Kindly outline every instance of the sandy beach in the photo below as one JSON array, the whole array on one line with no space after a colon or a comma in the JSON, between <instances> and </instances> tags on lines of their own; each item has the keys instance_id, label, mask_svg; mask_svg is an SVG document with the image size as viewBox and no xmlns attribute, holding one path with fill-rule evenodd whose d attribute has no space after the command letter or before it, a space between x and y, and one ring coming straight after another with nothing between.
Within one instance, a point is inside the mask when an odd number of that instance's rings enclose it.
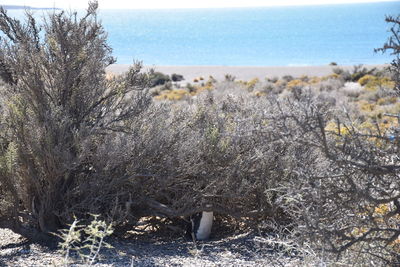
<instances>
[{"instance_id":1,"label":"sandy beach","mask_svg":"<svg viewBox=\"0 0 400 267\"><path fill-rule=\"evenodd\" d=\"M144 69L148 69L152 68L157 71L170 75L174 73L184 75L185 81L190 82L195 78L200 77L208 78L211 74L216 80L223 80L226 73L234 76L239 80L249 80L255 78L263 79L267 77L271 78L274 77L281 77L285 75L290 75L297 77L304 75L313 76L322 76L331 74L333 69L339 67L346 70L353 70L354 66L335 66L326 65L322 66L144 66ZM107 71L117 74L120 74L128 70L130 65L126 64L115 64L108 67ZM376 67L381 68L388 65L364 65L365 67L370 68Z\"/></svg>"}]
</instances>

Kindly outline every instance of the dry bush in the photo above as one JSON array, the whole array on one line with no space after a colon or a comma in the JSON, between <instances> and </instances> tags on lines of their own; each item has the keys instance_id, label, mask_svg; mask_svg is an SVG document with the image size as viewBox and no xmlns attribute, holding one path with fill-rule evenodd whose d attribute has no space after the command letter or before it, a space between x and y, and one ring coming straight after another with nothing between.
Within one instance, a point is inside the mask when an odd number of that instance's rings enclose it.
<instances>
[{"instance_id":1,"label":"dry bush","mask_svg":"<svg viewBox=\"0 0 400 267\"><path fill-rule=\"evenodd\" d=\"M146 75L140 73L140 65L135 65L126 75L107 80L105 74L105 68L115 60L110 55L111 49L106 42L106 35L96 16L97 2L92 2L83 18L79 18L76 13L68 14L64 12L49 14L40 27L33 16L28 13L26 22L22 23L9 17L4 9L0 8L0 27L4 34L1 45L0 56L1 76L6 83L1 92L3 113L2 126L6 125L6 133L2 132L1 151L3 155L0 180L2 190L7 199L2 199L0 225L32 239L48 239L44 233L52 232L68 222L72 222L73 214L81 215L91 213L109 215L120 203L115 201L126 177L125 167L129 156L122 152L111 153L111 148L121 146L121 135L133 132L131 126L138 116L150 103L150 99L142 90L146 85Z\"/></svg>"},{"instance_id":2,"label":"dry bush","mask_svg":"<svg viewBox=\"0 0 400 267\"><path fill-rule=\"evenodd\" d=\"M351 260L352 264L362 266L367 265L398 266L400 262L400 228L400 161L399 156L400 148L399 125L395 124L391 127L383 128L377 123L366 129L359 126L359 116L350 110L341 111L333 106L328 106L311 93L296 96L276 105L282 107L279 115L273 118L276 122L278 132L283 140L289 138L289 143L298 143L310 149L310 153L316 156L315 161L310 164L298 165L295 172L297 177L287 185L288 197L292 204L288 206L289 211L298 216L298 235L312 241L317 250L332 252L342 258ZM392 38L383 50L392 49L397 58L392 65L392 70L398 73L398 39ZM391 29L394 36L398 36L399 19L387 18L397 25ZM390 115L400 119L399 114ZM396 90L398 90L398 81L396 81Z\"/></svg>"},{"instance_id":3,"label":"dry bush","mask_svg":"<svg viewBox=\"0 0 400 267\"><path fill-rule=\"evenodd\" d=\"M272 190L266 193L269 189L278 187L287 177L283 156L287 150L283 143L274 137L273 126L268 123L267 115L273 113L268 99L261 101L248 94L244 97L230 95L220 96L218 89L212 92L204 92L195 100L176 103L165 103L153 106L159 112L149 111L154 117L146 115L148 123L136 128L140 132L131 137L129 143L135 144L131 153L138 155L129 172L138 173L135 188L140 184L140 192L132 195L131 208L135 210L142 210L143 215L158 215L172 217L188 215L205 209L205 204L213 204L213 210L219 213L238 217L269 218L288 220L290 216L284 213L275 202L279 198L280 192ZM142 209L143 205L149 209Z\"/></svg>"},{"instance_id":4,"label":"dry bush","mask_svg":"<svg viewBox=\"0 0 400 267\"><path fill-rule=\"evenodd\" d=\"M395 82L395 92L400 96L400 35L400 15L397 15L397 17L391 16L386 16L386 22L391 24L390 31L391 35L383 46L384 47L374 50L379 51L383 53L389 51L394 58L391 63L391 65L389 69Z\"/></svg>"},{"instance_id":5,"label":"dry bush","mask_svg":"<svg viewBox=\"0 0 400 267\"><path fill-rule=\"evenodd\" d=\"M291 142L297 142L311 149L316 156L315 162L305 165L299 164L296 169L297 176L288 187L289 197L293 199L293 205L288 208L293 213L298 213L300 232L303 236L309 236L320 249L324 248L332 252L341 253L353 250L360 252L363 256L372 255L379 258L387 263L395 263L398 250L397 244L400 232L398 225L400 221L399 212L399 195L400 191L399 176L400 165L398 157L399 145L398 141L392 142L386 133L372 135L361 131L354 127L355 123L349 120L349 114L340 115L337 111L332 113L325 109L323 104L314 99L311 95L309 99L293 103L292 107L282 111L280 119L282 125L279 130L283 137L290 136ZM335 131L326 129L327 121L333 118L337 119L338 125Z\"/></svg>"}]
</instances>

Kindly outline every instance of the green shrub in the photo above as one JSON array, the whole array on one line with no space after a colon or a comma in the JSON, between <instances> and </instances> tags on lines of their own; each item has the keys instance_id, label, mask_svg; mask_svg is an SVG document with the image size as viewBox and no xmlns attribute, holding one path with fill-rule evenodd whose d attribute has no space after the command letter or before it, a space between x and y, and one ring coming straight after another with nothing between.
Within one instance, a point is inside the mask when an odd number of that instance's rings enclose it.
<instances>
[{"instance_id":1,"label":"green shrub","mask_svg":"<svg viewBox=\"0 0 400 267\"><path fill-rule=\"evenodd\" d=\"M182 75L174 73L174 74L171 75L171 80L174 82L178 82L184 80L184 77Z\"/></svg>"},{"instance_id":2,"label":"green shrub","mask_svg":"<svg viewBox=\"0 0 400 267\"><path fill-rule=\"evenodd\" d=\"M171 79L168 74L167 75L160 72L154 72L154 71L149 74L149 79L150 83L149 85L150 87L154 87L159 85L163 85L172 80Z\"/></svg>"},{"instance_id":3,"label":"green shrub","mask_svg":"<svg viewBox=\"0 0 400 267\"><path fill-rule=\"evenodd\" d=\"M293 80L295 78L293 76L289 75L284 75L282 78L282 80L286 81L284 82L289 82Z\"/></svg>"}]
</instances>

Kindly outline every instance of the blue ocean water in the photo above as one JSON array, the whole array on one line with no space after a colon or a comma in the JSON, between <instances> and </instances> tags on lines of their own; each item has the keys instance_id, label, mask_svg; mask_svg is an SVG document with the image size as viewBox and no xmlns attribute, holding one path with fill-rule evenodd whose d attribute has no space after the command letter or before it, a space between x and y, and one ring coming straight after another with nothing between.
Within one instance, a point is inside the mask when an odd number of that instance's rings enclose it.
<instances>
[{"instance_id":1,"label":"blue ocean water","mask_svg":"<svg viewBox=\"0 0 400 267\"><path fill-rule=\"evenodd\" d=\"M333 62L344 65L389 63L391 59L390 54L374 54L374 49L382 46L389 36L389 26L384 20L386 15L398 15L400 11L400 1L372 3L311 6L212 9L139 10L100 10L99 16L109 36L109 42L117 59L117 63L126 64L139 60L148 65L229 65L238 66L242 65L267 66L278 65L282 66L293 65L324 65Z\"/></svg>"}]
</instances>

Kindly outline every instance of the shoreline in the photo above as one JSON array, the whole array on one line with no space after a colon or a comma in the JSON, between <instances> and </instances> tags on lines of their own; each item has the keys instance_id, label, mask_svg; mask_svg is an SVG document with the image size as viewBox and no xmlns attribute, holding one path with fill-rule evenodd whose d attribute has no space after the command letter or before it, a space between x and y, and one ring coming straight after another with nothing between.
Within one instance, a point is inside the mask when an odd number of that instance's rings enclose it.
<instances>
[{"instance_id":1,"label":"shoreline","mask_svg":"<svg viewBox=\"0 0 400 267\"><path fill-rule=\"evenodd\" d=\"M211 76L220 81L225 79L225 75L229 74L233 76L238 80L249 80L256 78L263 80L267 77L270 78L277 77L279 78L286 75L290 75L294 77L299 77L303 75L312 76L325 76L333 73L333 68L340 68L346 70L353 71L354 66L341 65L333 66L329 65L317 66L199 66L151 66L146 65L142 68L147 71L152 68L157 72L161 72L170 75L174 73L183 75L186 82L192 82L194 78L202 77L207 80ZM130 64L113 64L107 68L107 73L120 74L126 72L129 68ZM369 69L376 67L377 68L382 68L387 66L390 64L376 64L374 65L362 65Z\"/></svg>"}]
</instances>

